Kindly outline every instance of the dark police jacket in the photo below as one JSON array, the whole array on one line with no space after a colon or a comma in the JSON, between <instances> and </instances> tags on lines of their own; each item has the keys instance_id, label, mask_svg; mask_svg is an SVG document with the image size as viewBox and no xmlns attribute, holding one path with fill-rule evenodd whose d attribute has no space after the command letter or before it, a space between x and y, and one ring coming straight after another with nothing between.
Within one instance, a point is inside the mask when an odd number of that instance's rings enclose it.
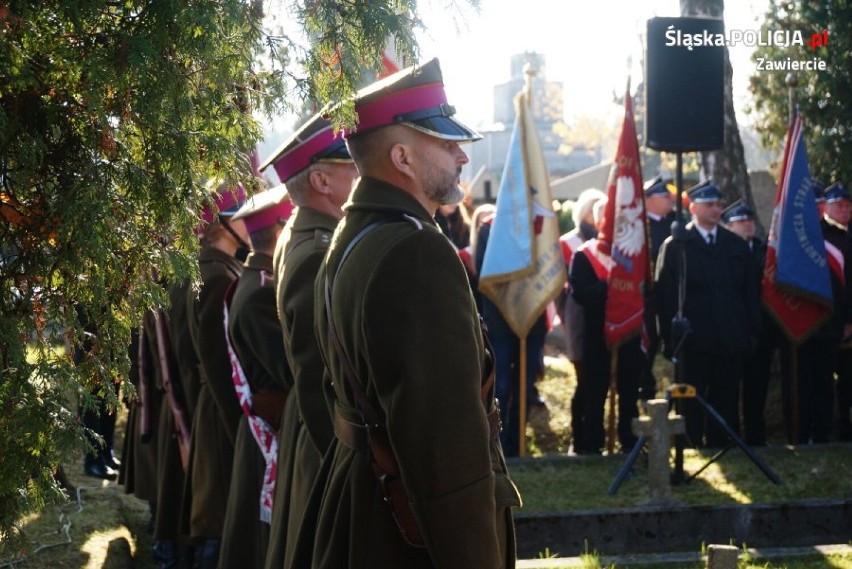
<instances>
[{"instance_id":1,"label":"dark police jacket","mask_svg":"<svg viewBox=\"0 0 852 569\"><path fill-rule=\"evenodd\" d=\"M678 280L682 270L685 278L685 298L683 314L689 321L692 330L683 346L688 350L716 353L745 353L758 337L760 324L760 311L758 290L755 286L755 264L746 242L737 235L718 225L715 245L708 245L695 226L693 221L686 225L686 234L683 240L666 239L660 251L656 273L655 301L659 310L659 323L662 341L666 343L667 353L671 348L671 323L678 310Z\"/></svg>"},{"instance_id":2,"label":"dark police jacket","mask_svg":"<svg viewBox=\"0 0 852 569\"><path fill-rule=\"evenodd\" d=\"M362 177L351 197L346 218L339 224L315 285L317 335L333 381L336 409L348 421L363 423L329 338L323 295L326 274L335 279L330 309L345 353L372 404L381 411L415 518L426 542L425 550L405 545L378 490L368 453L351 449L336 438L327 455L329 477L325 484L315 537L313 567L430 568L513 567L515 554L511 507L520 505L519 493L509 478L499 439L491 436L486 413L492 411L493 385L485 399L480 393L483 370L484 344L476 310L462 261L427 211L410 194L379 180ZM356 235L375 220L384 223L357 244L337 274L342 253Z\"/></svg>"}]
</instances>

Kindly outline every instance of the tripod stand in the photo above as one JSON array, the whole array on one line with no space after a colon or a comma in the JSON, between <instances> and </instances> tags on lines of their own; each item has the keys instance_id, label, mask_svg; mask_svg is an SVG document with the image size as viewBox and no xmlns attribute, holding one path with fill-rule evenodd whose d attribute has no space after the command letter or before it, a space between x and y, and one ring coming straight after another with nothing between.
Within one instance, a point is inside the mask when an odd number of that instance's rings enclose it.
<instances>
[{"instance_id":1,"label":"tripod stand","mask_svg":"<svg viewBox=\"0 0 852 569\"><path fill-rule=\"evenodd\" d=\"M781 480L744 442L717 411L702 397L698 394L694 386L688 384L678 383L669 386L666 393L666 400L670 403L685 399L693 399L698 402L708 415L725 431L729 438L728 444L722 449L714 454L703 466L690 476L685 477L683 465L684 435L675 435L675 462L674 471L671 475L672 484L688 483L735 446L739 447L746 455L767 477L770 481L776 484L781 484ZM608 495L615 495L623 482L627 477L640 453L648 441L648 437L644 435L638 439L608 490Z\"/></svg>"},{"instance_id":2,"label":"tripod stand","mask_svg":"<svg viewBox=\"0 0 852 569\"><path fill-rule=\"evenodd\" d=\"M693 398L705 411L725 432L729 438L728 444L712 456L698 471L683 479L683 445L676 444L675 463L675 470L672 482L677 483L681 481L688 483L735 446L739 447L746 455L767 477L770 481L776 484L781 484L780 478L752 451L735 431L730 427L722 416L702 397L696 391L694 387L688 384L674 384L668 387L668 393L672 399L678 399ZM677 435L678 440L683 435Z\"/></svg>"}]
</instances>

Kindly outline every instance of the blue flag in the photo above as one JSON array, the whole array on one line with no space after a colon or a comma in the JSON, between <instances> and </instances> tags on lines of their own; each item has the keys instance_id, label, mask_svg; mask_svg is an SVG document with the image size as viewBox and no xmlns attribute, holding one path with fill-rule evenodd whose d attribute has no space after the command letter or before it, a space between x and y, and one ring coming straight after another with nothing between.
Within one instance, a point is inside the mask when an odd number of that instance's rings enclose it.
<instances>
[{"instance_id":1,"label":"blue flag","mask_svg":"<svg viewBox=\"0 0 852 569\"><path fill-rule=\"evenodd\" d=\"M505 167L498 192L495 215L486 247L481 270L479 288L498 308L506 321L519 338L525 337L532 326L562 289L566 279L564 260L559 243L558 219L554 213L548 173L529 103L529 98L525 88L515 99L516 117Z\"/></svg>"},{"instance_id":2,"label":"blue flag","mask_svg":"<svg viewBox=\"0 0 852 569\"><path fill-rule=\"evenodd\" d=\"M496 200L496 211L484 258L480 277L484 279L491 278L497 282L505 282L528 274L532 269L532 234L530 200L526 179L523 151L520 141L521 136L519 121L515 121L510 141L508 153Z\"/></svg>"},{"instance_id":3,"label":"blue flag","mask_svg":"<svg viewBox=\"0 0 852 569\"><path fill-rule=\"evenodd\" d=\"M832 302L833 297L825 245L819 222L819 216L816 206L813 181L810 174L802 130L802 117L796 116L790 131L781 183L779 184L780 194L775 210L779 217L777 226L773 214L773 223L775 227L777 266L775 278L776 284L788 290L818 301ZM773 236L770 230L770 241Z\"/></svg>"}]
</instances>

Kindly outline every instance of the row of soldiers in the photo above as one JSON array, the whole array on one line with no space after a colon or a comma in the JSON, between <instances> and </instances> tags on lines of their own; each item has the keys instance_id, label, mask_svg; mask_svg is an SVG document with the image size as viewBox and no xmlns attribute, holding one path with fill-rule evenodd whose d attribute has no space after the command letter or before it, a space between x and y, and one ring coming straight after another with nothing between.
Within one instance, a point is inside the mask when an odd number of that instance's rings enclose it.
<instances>
[{"instance_id":1,"label":"row of soldiers","mask_svg":"<svg viewBox=\"0 0 852 569\"><path fill-rule=\"evenodd\" d=\"M511 507L520 505L520 496L508 475L500 444L490 355L462 263L433 219L438 206L460 200L459 175L468 158L459 146L480 136L453 117L454 109L447 102L438 61L434 60L383 79L356 94L357 129L343 139L320 113L311 118L260 167L273 167L284 184L246 199L243 187L213 187L215 205L204 211L199 229L201 285L197 290L185 282L168 285L169 307L146 316L133 354L137 364L133 378L141 398L131 409L121 478L126 490L151 504L156 556L161 567L334 567L514 567L515 547Z\"/></svg>"},{"instance_id":2,"label":"row of soldiers","mask_svg":"<svg viewBox=\"0 0 852 569\"><path fill-rule=\"evenodd\" d=\"M646 299L643 355L639 336L619 346L616 386L619 394L617 439L625 452L637 441L629 422L637 415L636 399L656 396L657 387L652 364L661 345L664 357L680 362L679 381L692 385L734 431L740 432L748 445L767 444L765 410L774 354L780 353L784 411L788 443L828 442L836 423L838 439L850 439L852 352L847 346L852 328L849 276L852 265L852 243L848 232L852 202L842 183L816 191L821 230L828 250L834 301L830 318L804 343L794 348L761 300L761 288L768 245L756 236L755 212L741 199L723 209L722 193L711 180L688 189L690 222L676 223L672 181L658 177L646 183L644 190L653 278ZM595 244L606 196L595 189L582 193L575 207L575 229L560 239L569 269L569 291L562 312L566 328L567 350L578 376L578 388L571 403L575 452L599 454L604 446L603 409L610 378L611 353L603 340L603 321L607 290L607 257ZM688 398L679 405L686 418L687 443L692 446L724 447L729 441L724 427ZM673 225L680 233L672 236Z\"/></svg>"}]
</instances>

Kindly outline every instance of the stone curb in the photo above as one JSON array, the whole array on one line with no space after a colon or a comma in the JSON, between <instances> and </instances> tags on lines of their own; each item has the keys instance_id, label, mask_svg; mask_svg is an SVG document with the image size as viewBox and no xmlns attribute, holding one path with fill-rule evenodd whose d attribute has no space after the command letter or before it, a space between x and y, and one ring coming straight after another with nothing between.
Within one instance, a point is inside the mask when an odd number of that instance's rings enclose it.
<instances>
[{"instance_id":1,"label":"stone curb","mask_svg":"<svg viewBox=\"0 0 852 569\"><path fill-rule=\"evenodd\" d=\"M746 556L753 560L801 557L813 555L852 554L852 547L848 544L834 544L806 547L774 548L750 548L742 550L740 557ZM596 556L599 566L608 567L613 565L617 567L649 563L662 564L673 564L694 563L706 559L706 555L696 552L675 552L641 555ZM532 559L517 560L516 569L558 569L591 567L590 562L580 557L568 558Z\"/></svg>"},{"instance_id":2,"label":"stone curb","mask_svg":"<svg viewBox=\"0 0 852 569\"><path fill-rule=\"evenodd\" d=\"M578 555L585 551L595 551L611 555L634 554L657 554L675 551L698 550L702 544L729 544L761 548L788 547L803 547L847 542L852 534L852 499L838 500L807 500L780 504L656 507L639 507L618 509L515 516L519 558L533 558L546 550L562 555Z\"/></svg>"}]
</instances>

